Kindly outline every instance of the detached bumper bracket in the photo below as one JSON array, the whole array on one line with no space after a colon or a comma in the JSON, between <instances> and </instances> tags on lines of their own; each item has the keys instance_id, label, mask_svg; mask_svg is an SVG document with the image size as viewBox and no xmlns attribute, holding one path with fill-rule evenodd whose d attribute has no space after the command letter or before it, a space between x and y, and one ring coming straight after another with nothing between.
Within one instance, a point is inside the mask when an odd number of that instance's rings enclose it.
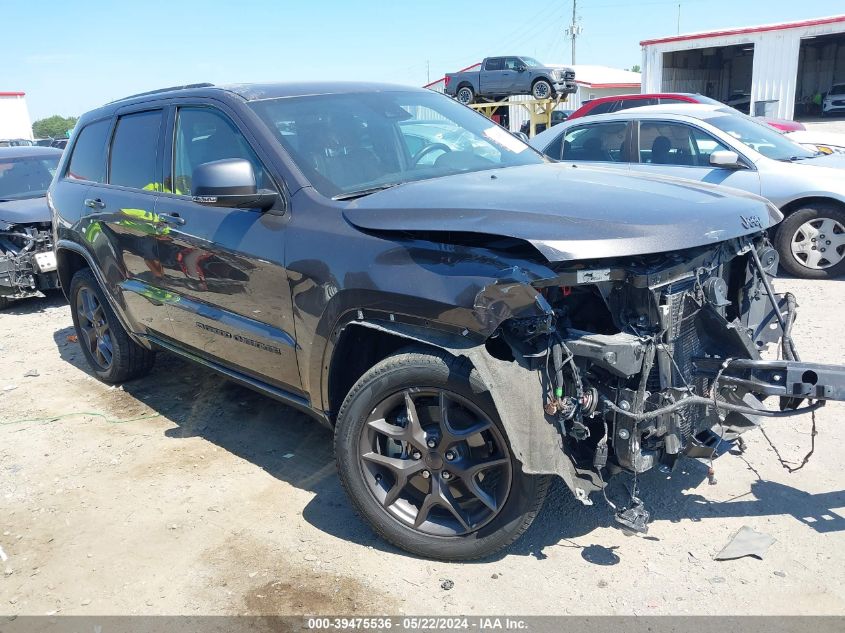
<instances>
[{"instance_id":1,"label":"detached bumper bracket","mask_svg":"<svg viewBox=\"0 0 845 633\"><path fill-rule=\"evenodd\" d=\"M815 400L845 400L845 367L797 361L736 359L731 361L719 380L720 385L735 385L758 395L780 396L786 398L807 398ZM695 374L714 379L725 359L709 358L698 358L693 361Z\"/></svg>"}]
</instances>

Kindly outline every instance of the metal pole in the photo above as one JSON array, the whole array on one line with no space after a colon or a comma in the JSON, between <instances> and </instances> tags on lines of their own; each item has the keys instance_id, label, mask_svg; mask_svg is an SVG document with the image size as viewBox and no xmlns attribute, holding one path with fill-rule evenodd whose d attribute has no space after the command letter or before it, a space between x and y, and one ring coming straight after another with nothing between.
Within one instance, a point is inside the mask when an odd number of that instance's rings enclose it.
<instances>
[{"instance_id":1,"label":"metal pole","mask_svg":"<svg viewBox=\"0 0 845 633\"><path fill-rule=\"evenodd\" d=\"M571 37L571 64L575 66L576 60L576 38L577 34L576 21L576 14L577 0L573 0L572 5Z\"/></svg>"}]
</instances>

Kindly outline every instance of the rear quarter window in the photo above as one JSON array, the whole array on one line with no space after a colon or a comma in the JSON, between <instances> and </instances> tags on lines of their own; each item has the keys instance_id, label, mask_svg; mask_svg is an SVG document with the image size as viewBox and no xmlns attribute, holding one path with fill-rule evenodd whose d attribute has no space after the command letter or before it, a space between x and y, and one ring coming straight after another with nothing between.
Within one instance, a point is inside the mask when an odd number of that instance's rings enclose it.
<instances>
[{"instance_id":1,"label":"rear quarter window","mask_svg":"<svg viewBox=\"0 0 845 633\"><path fill-rule=\"evenodd\" d=\"M101 183L105 181L105 163L107 139L111 124L110 118L86 125L80 132L77 140L74 146L65 177L72 180L80 180Z\"/></svg>"}]
</instances>

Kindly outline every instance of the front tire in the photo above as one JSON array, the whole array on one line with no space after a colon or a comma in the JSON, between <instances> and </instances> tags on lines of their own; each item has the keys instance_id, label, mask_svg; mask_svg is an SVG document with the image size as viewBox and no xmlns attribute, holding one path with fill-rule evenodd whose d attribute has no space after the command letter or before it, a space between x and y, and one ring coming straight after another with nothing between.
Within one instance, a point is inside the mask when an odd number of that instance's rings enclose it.
<instances>
[{"instance_id":1,"label":"front tire","mask_svg":"<svg viewBox=\"0 0 845 633\"><path fill-rule=\"evenodd\" d=\"M541 100L553 98L553 90L549 80L541 79L535 82L532 86L532 96L536 99Z\"/></svg>"},{"instance_id":2,"label":"front tire","mask_svg":"<svg viewBox=\"0 0 845 633\"><path fill-rule=\"evenodd\" d=\"M531 524L543 504L550 477L525 475L512 450L489 393L470 363L441 352L422 350L394 354L373 367L352 388L341 407L335 431L335 451L340 480L357 510L382 538L413 554L441 560L469 560L491 555L516 540Z\"/></svg>"},{"instance_id":3,"label":"front tire","mask_svg":"<svg viewBox=\"0 0 845 633\"><path fill-rule=\"evenodd\" d=\"M154 362L154 353L132 340L123 328L119 320L109 304L92 271L88 267L78 271L72 278L69 291L69 299L73 321L79 343L88 362L95 375L105 383L119 383L146 375L151 369Z\"/></svg>"},{"instance_id":4,"label":"front tire","mask_svg":"<svg viewBox=\"0 0 845 633\"><path fill-rule=\"evenodd\" d=\"M798 209L787 216L778 228L775 242L783 269L794 276L809 279L825 279L837 277L845 274L845 211L836 204L825 202L819 202Z\"/></svg>"}]
</instances>

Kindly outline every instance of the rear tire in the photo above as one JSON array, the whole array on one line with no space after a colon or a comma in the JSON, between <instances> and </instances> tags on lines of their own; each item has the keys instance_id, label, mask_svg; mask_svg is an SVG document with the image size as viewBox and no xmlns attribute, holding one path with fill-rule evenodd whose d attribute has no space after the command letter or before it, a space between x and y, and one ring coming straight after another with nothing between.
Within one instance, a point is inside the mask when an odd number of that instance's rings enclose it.
<instances>
[{"instance_id":1,"label":"rear tire","mask_svg":"<svg viewBox=\"0 0 845 633\"><path fill-rule=\"evenodd\" d=\"M76 273L72 278L69 291L69 298L73 321L79 343L91 369L100 380L107 383L119 383L143 376L150 371L154 363L154 352L140 345L129 337L110 305L91 269L85 268Z\"/></svg>"},{"instance_id":2,"label":"rear tire","mask_svg":"<svg viewBox=\"0 0 845 633\"><path fill-rule=\"evenodd\" d=\"M444 353L421 349L392 355L366 372L351 389L340 410L335 431L335 452L340 479L355 508L382 538L411 553L430 558L455 561L476 559L490 555L513 543L529 527L542 506L551 477L526 475L511 450L505 431L490 396L471 364Z\"/></svg>"},{"instance_id":3,"label":"rear tire","mask_svg":"<svg viewBox=\"0 0 845 633\"><path fill-rule=\"evenodd\" d=\"M473 103L475 99L475 95L473 89L469 86L463 86L459 88L456 94L456 98L461 104L468 105Z\"/></svg>"},{"instance_id":4,"label":"rear tire","mask_svg":"<svg viewBox=\"0 0 845 633\"><path fill-rule=\"evenodd\" d=\"M822 201L798 209L788 215L777 229L775 245L779 253L781 265L786 272L797 277L808 279L826 279L842 276L845 272L845 211L836 204Z\"/></svg>"}]
</instances>

